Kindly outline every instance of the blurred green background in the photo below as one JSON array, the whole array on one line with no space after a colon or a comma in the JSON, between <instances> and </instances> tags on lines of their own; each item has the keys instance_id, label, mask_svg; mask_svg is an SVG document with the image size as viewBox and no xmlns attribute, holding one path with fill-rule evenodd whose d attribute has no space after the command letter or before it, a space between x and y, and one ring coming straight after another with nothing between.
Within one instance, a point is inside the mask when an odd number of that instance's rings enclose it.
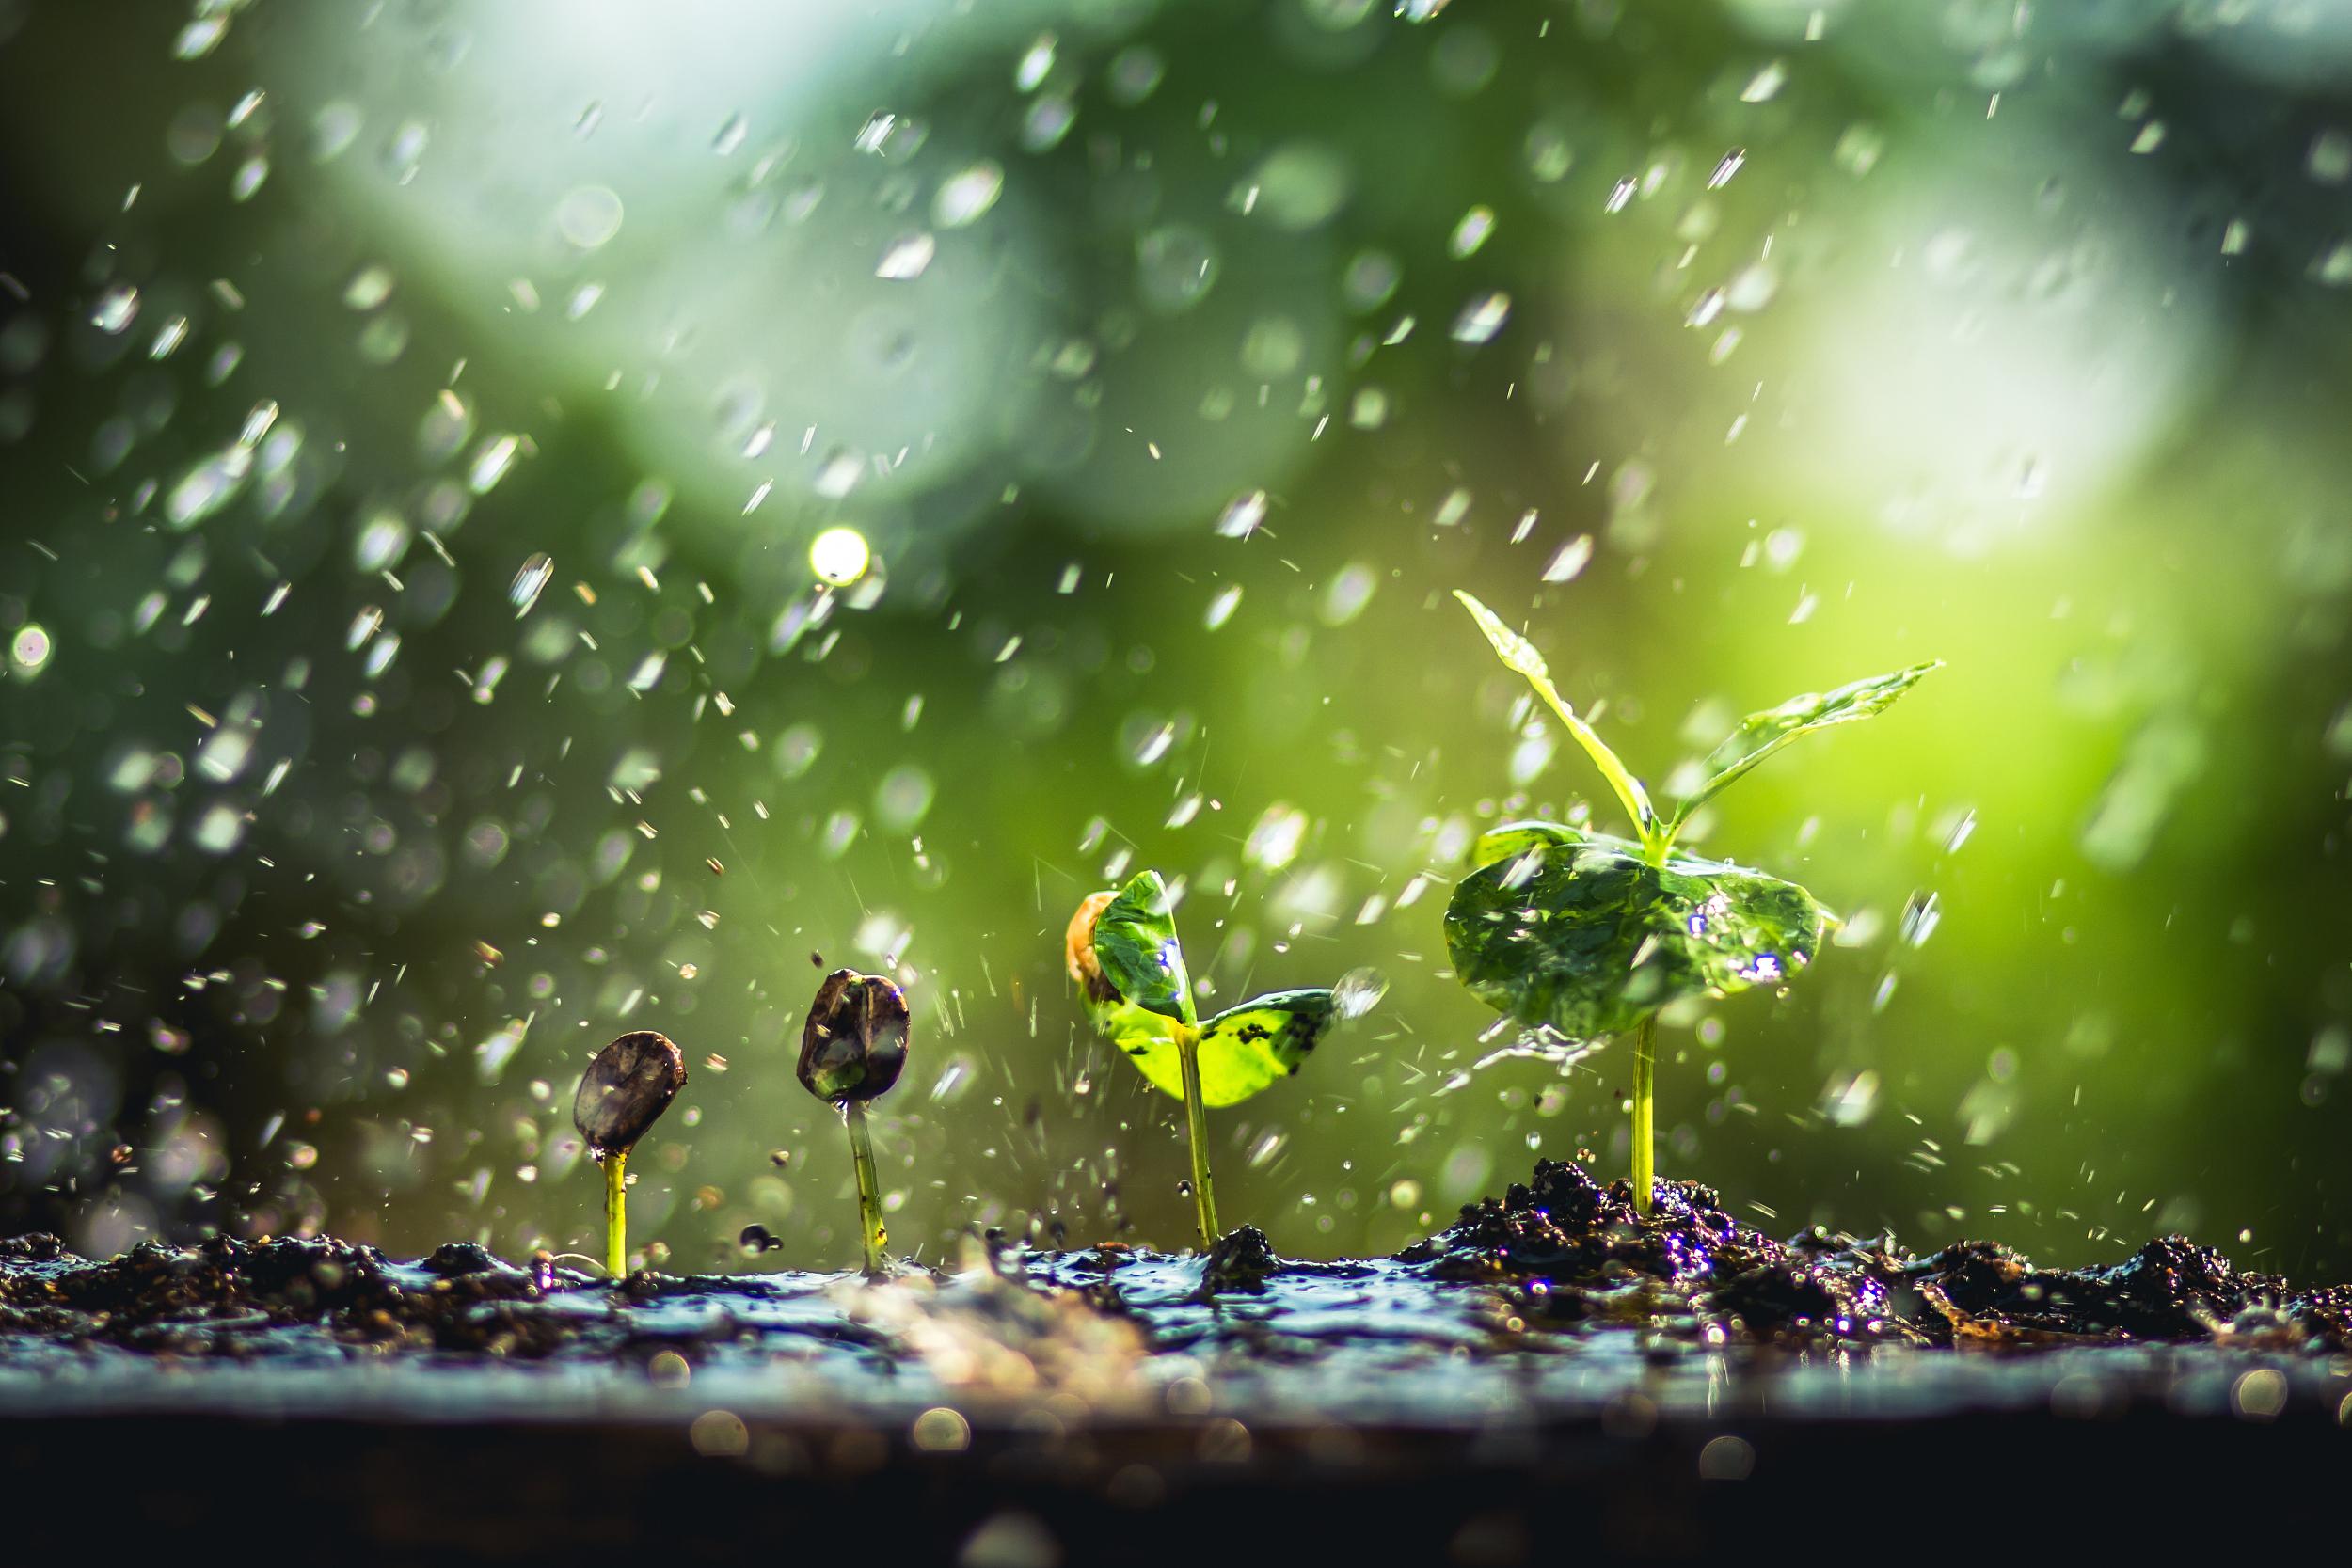
<instances>
[{"instance_id":1,"label":"blurred green background","mask_svg":"<svg viewBox=\"0 0 2352 1568\"><path fill-rule=\"evenodd\" d=\"M790 1071L818 966L896 967L917 1010L916 1057L878 1123L898 1246L935 1260L975 1225L1074 1243L1186 1238L1181 1110L1087 1036L1060 962L1062 925L1083 894L1147 863L1184 882L1180 925L1214 1002L1376 968L1387 996L1295 1080L1213 1119L1222 1209L1307 1257L1396 1248L1552 1155L1623 1170L1625 1052L1524 1056L1447 974L1438 918L1470 834L1496 818L1610 804L1446 594L1466 586L1530 630L1571 697L1657 786L1751 707L1930 657L1950 665L1885 718L1798 747L1723 800L1702 847L1803 879L1851 925L1799 986L1675 1015L1661 1039L1661 1172L1705 1179L1768 1230L1820 1223L1927 1247L1988 1234L2056 1261L2106 1260L2168 1229L2299 1277L2352 1275L2352 900L2345 880L2352 589L2352 10L2296 4L1722 3L1047 3L98 5L0 2L0 1228L50 1226L94 1253L151 1236L326 1228L413 1254L449 1238L592 1251L599 1203L567 1116L584 1055L624 1027L673 1034L693 1076L638 1159L633 1234L679 1267L840 1266L856 1251L843 1134ZM872 570L837 594L816 582L812 541L843 527L871 546ZM783 1243L755 1264L735 1241L754 1222Z\"/></svg>"}]
</instances>

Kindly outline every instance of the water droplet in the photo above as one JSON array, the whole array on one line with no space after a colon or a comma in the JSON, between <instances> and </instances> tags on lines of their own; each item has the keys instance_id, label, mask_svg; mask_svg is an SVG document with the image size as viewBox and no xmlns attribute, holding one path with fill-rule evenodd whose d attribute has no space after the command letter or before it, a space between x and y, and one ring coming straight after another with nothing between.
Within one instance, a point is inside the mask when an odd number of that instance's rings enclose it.
<instances>
[{"instance_id":1,"label":"water droplet","mask_svg":"<svg viewBox=\"0 0 2352 1568\"><path fill-rule=\"evenodd\" d=\"M932 201L932 220L943 229L959 229L974 223L993 207L1002 193L1005 174L998 164L984 160L966 167L942 182Z\"/></svg>"},{"instance_id":2,"label":"water droplet","mask_svg":"<svg viewBox=\"0 0 2352 1568\"><path fill-rule=\"evenodd\" d=\"M1244 538L1254 533L1264 522L1269 502L1268 493L1263 490L1252 490L1238 496L1224 508L1216 523L1216 531L1220 537Z\"/></svg>"},{"instance_id":3,"label":"water droplet","mask_svg":"<svg viewBox=\"0 0 2352 1568\"><path fill-rule=\"evenodd\" d=\"M1745 148L1734 148L1724 155L1708 177L1708 188L1711 190L1721 188L1729 182L1743 166L1747 155Z\"/></svg>"},{"instance_id":4,"label":"water droplet","mask_svg":"<svg viewBox=\"0 0 2352 1568\"><path fill-rule=\"evenodd\" d=\"M862 456L854 451L837 448L829 452L818 474L814 486L817 494L829 499L842 499L851 492L863 478L865 466Z\"/></svg>"},{"instance_id":5,"label":"water droplet","mask_svg":"<svg viewBox=\"0 0 2352 1568\"><path fill-rule=\"evenodd\" d=\"M889 770L876 786L875 806L878 822L887 830L909 833L921 823L935 799L935 786L929 773L914 764L904 764Z\"/></svg>"},{"instance_id":6,"label":"water droplet","mask_svg":"<svg viewBox=\"0 0 2352 1568\"><path fill-rule=\"evenodd\" d=\"M870 549L863 535L849 526L838 526L822 531L811 543L809 556L811 569L820 581L834 587L846 587L865 576L870 564Z\"/></svg>"},{"instance_id":7,"label":"water droplet","mask_svg":"<svg viewBox=\"0 0 2352 1568\"><path fill-rule=\"evenodd\" d=\"M1638 188L1638 183L1634 178L1629 176L1618 179L1613 184L1605 202L1605 212L1612 214L1622 212L1630 201Z\"/></svg>"},{"instance_id":8,"label":"water droplet","mask_svg":"<svg viewBox=\"0 0 2352 1568\"><path fill-rule=\"evenodd\" d=\"M1393 257L1383 251L1366 250L1352 257L1343 276L1342 284L1343 298L1350 309L1361 312L1377 309L1391 298L1401 282L1401 265Z\"/></svg>"},{"instance_id":9,"label":"water droplet","mask_svg":"<svg viewBox=\"0 0 2352 1568\"><path fill-rule=\"evenodd\" d=\"M1311 821L1304 810L1278 801L1262 813L1244 844L1244 862L1268 871L1279 871L1294 862L1302 848Z\"/></svg>"},{"instance_id":10,"label":"water droplet","mask_svg":"<svg viewBox=\"0 0 2352 1568\"><path fill-rule=\"evenodd\" d=\"M1343 567L1334 576L1324 595L1319 613L1325 625L1335 627L1346 625L1358 617L1369 604L1377 587L1377 576L1374 568L1365 563L1354 562Z\"/></svg>"},{"instance_id":11,"label":"water droplet","mask_svg":"<svg viewBox=\"0 0 2352 1568\"><path fill-rule=\"evenodd\" d=\"M138 290L129 283L118 282L105 287L95 302L90 319L93 325L107 333L119 335L126 330L136 317L140 302Z\"/></svg>"},{"instance_id":12,"label":"water droplet","mask_svg":"<svg viewBox=\"0 0 2352 1568\"><path fill-rule=\"evenodd\" d=\"M723 157L731 155L742 147L748 136L748 123L743 114L738 113L729 117L723 124L716 135L712 144L714 152Z\"/></svg>"},{"instance_id":13,"label":"water droplet","mask_svg":"<svg viewBox=\"0 0 2352 1568\"><path fill-rule=\"evenodd\" d=\"M870 115L854 139L855 150L892 160L902 160L913 156L928 138L928 124L914 118L879 110Z\"/></svg>"},{"instance_id":14,"label":"water droplet","mask_svg":"<svg viewBox=\"0 0 2352 1568\"><path fill-rule=\"evenodd\" d=\"M1137 242L1137 285L1145 303L1164 313L1177 313L1197 305L1210 291L1217 277L1219 256L1206 233L1191 225L1170 224L1152 230Z\"/></svg>"},{"instance_id":15,"label":"water droplet","mask_svg":"<svg viewBox=\"0 0 2352 1568\"><path fill-rule=\"evenodd\" d=\"M1388 988L1388 980L1378 969L1366 966L1352 969L1343 974L1333 987L1335 1006L1340 1018L1352 1020L1365 1016L1380 1002Z\"/></svg>"},{"instance_id":16,"label":"water droplet","mask_svg":"<svg viewBox=\"0 0 2352 1568\"><path fill-rule=\"evenodd\" d=\"M1071 100L1057 95L1038 98L1025 116L1020 135L1020 143L1025 152L1038 153L1049 150L1066 137L1076 119L1076 107Z\"/></svg>"},{"instance_id":17,"label":"water droplet","mask_svg":"<svg viewBox=\"0 0 2352 1568\"><path fill-rule=\"evenodd\" d=\"M1478 205L1468 210L1457 223L1450 237L1448 246L1450 254L1456 260L1466 259L1477 252L1491 235L1496 226L1495 213L1487 206Z\"/></svg>"},{"instance_id":18,"label":"water droplet","mask_svg":"<svg viewBox=\"0 0 2352 1568\"><path fill-rule=\"evenodd\" d=\"M1786 84L1788 73L1785 62L1776 58L1770 61L1753 76L1741 92L1741 101L1750 103L1768 102L1776 96Z\"/></svg>"},{"instance_id":19,"label":"water droplet","mask_svg":"<svg viewBox=\"0 0 2352 1568\"><path fill-rule=\"evenodd\" d=\"M567 242L582 250L599 248L615 237L623 224L624 214L621 199L611 188L600 185L581 185L569 190L557 204L556 218L558 229Z\"/></svg>"},{"instance_id":20,"label":"water droplet","mask_svg":"<svg viewBox=\"0 0 2352 1568\"><path fill-rule=\"evenodd\" d=\"M29 623L18 628L9 644L9 657L13 674L30 676L39 673L51 658L54 651L53 642L46 629L37 623Z\"/></svg>"},{"instance_id":21,"label":"water droplet","mask_svg":"<svg viewBox=\"0 0 2352 1568\"><path fill-rule=\"evenodd\" d=\"M1511 309L1511 298L1507 293L1495 291L1473 298L1463 309L1453 325L1451 335L1455 341L1470 345L1482 345L1491 341L1501 330L1508 319Z\"/></svg>"},{"instance_id":22,"label":"water droplet","mask_svg":"<svg viewBox=\"0 0 2352 1568\"><path fill-rule=\"evenodd\" d=\"M516 606L517 620L527 615L533 607L552 577L553 567L552 558L543 552L530 556L518 571L510 588L510 601Z\"/></svg>"},{"instance_id":23,"label":"water droplet","mask_svg":"<svg viewBox=\"0 0 2352 1568\"><path fill-rule=\"evenodd\" d=\"M1243 587L1238 584L1231 584L1221 590L1212 598L1204 616L1204 627L1212 631L1219 629L1232 618L1243 596Z\"/></svg>"},{"instance_id":24,"label":"water droplet","mask_svg":"<svg viewBox=\"0 0 2352 1568\"><path fill-rule=\"evenodd\" d=\"M511 468L520 448L520 437L511 434L501 434L487 438L479 446L469 469L468 485L477 495L485 494L499 483Z\"/></svg>"},{"instance_id":25,"label":"water droplet","mask_svg":"<svg viewBox=\"0 0 2352 1568\"><path fill-rule=\"evenodd\" d=\"M1565 582L1577 577L1591 561L1595 548L1594 537L1588 534L1580 534L1563 545L1544 570L1542 577L1545 582Z\"/></svg>"},{"instance_id":26,"label":"water droplet","mask_svg":"<svg viewBox=\"0 0 2352 1568\"><path fill-rule=\"evenodd\" d=\"M242 488L253 466L251 446L240 443L199 461L179 480L164 499L165 518L176 529L189 529L224 507Z\"/></svg>"},{"instance_id":27,"label":"water droplet","mask_svg":"<svg viewBox=\"0 0 2352 1568\"><path fill-rule=\"evenodd\" d=\"M1041 86L1054 68L1057 41L1054 34L1047 32L1040 35L1021 57L1016 66L1013 83L1020 93L1027 94Z\"/></svg>"},{"instance_id":28,"label":"water droplet","mask_svg":"<svg viewBox=\"0 0 2352 1568\"><path fill-rule=\"evenodd\" d=\"M936 241L930 232L916 231L895 240L884 252L875 269L875 276L885 280L911 280L920 277L930 263L936 254Z\"/></svg>"}]
</instances>

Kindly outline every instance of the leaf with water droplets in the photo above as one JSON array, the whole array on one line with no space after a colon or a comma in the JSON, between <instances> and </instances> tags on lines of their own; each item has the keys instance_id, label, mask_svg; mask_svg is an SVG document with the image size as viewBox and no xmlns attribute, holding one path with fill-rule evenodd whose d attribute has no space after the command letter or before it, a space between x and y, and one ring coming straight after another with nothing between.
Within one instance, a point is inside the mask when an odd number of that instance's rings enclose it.
<instances>
[{"instance_id":1,"label":"leaf with water droplets","mask_svg":"<svg viewBox=\"0 0 2352 1568\"><path fill-rule=\"evenodd\" d=\"M1196 1018L1184 956L1175 929L1168 890L1156 871L1140 871L1117 894L1097 894L1086 901L1072 925L1068 942L1072 970L1086 990L1090 1008L1120 999L1144 1010L1191 1025Z\"/></svg>"},{"instance_id":2,"label":"leaf with water droplets","mask_svg":"<svg viewBox=\"0 0 2352 1568\"><path fill-rule=\"evenodd\" d=\"M1678 804L1669 826L1669 836L1699 806L1797 737L1824 728L1871 718L1882 712L1943 662L1938 659L1850 683L1826 693L1810 693L1794 697L1772 708L1751 714L1708 756L1705 766L1709 775L1705 784Z\"/></svg>"},{"instance_id":3,"label":"leaf with water droplets","mask_svg":"<svg viewBox=\"0 0 2352 1568\"><path fill-rule=\"evenodd\" d=\"M1810 962L1829 917L1803 887L1743 867L1676 854L1652 863L1638 844L1558 824L1510 824L1481 836L1472 853L1475 869L1457 885L1444 918L1448 950L1457 976L1481 1001L1525 1024L1547 1025L1574 1039L1589 1040L1622 1032L1676 1000L1778 984Z\"/></svg>"},{"instance_id":4,"label":"leaf with water droplets","mask_svg":"<svg viewBox=\"0 0 2352 1568\"><path fill-rule=\"evenodd\" d=\"M1308 989L1265 994L1212 1017L1201 1025L1198 1048L1203 1103L1213 1108L1237 1103L1298 1071L1339 1013L1334 992L1327 989ZM1171 1051L1163 1065L1136 1055L1136 1064L1158 1087L1182 1098L1181 1069ZM1162 1081L1159 1066L1178 1074L1173 1086Z\"/></svg>"}]
</instances>

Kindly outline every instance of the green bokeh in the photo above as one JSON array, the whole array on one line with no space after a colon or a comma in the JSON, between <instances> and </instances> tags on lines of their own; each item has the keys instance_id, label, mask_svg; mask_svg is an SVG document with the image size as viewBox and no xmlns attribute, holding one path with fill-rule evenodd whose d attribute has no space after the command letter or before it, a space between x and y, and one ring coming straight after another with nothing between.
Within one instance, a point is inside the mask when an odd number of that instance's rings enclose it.
<instances>
[{"instance_id":1,"label":"green bokeh","mask_svg":"<svg viewBox=\"0 0 2352 1568\"><path fill-rule=\"evenodd\" d=\"M1413 26L1373 6L1285 2L861 10L709 6L553 37L533 7L244 8L200 58L173 58L184 9L0 6L0 647L39 627L0 685L0 1225L56 1225L79 1243L313 1224L411 1252L453 1236L594 1252L600 1197L564 1114L585 1054L625 1028L659 1027L684 1046L692 1077L638 1161L631 1231L690 1266L748 1266L733 1238L755 1220L782 1239L768 1266L850 1262L856 1225L841 1136L791 1078L802 1012L826 967L898 965L917 1022L906 1078L875 1110L895 1244L935 1259L975 1224L1073 1241L1187 1236L1182 1113L1091 1037L1062 966L1062 928L1080 896L1149 864L1177 881L1201 1011L1376 967L1389 990L1293 1080L1212 1119L1222 1212L1311 1257L1398 1247L1551 1154L1624 1167L1626 1051L1527 1058L1447 974L1438 917L1471 835L1502 819L1614 807L1449 597L1467 587L1539 641L1562 688L1657 789L1749 708L1932 657L1949 665L1882 720L1805 741L1716 803L1692 847L1800 880L1851 923L1795 988L1672 1015L1661 1041L1661 1171L1716 1182L1741 1217L1943 1241L1988 1233L2059 1262L2104 1259L2172 1227L2296 1276L2352 1273L2346 1207L2352 522L2345 513L2352 57L2326 29L2281 60L2269 8L2217 29L2198 7L1967 8L1815 7L1471 4ZM872 539L887 585L787 641L816 531L847 523ZM278 411L233 499L176 528L171 495L267 401ZM998 205L961 229L936 221L940 184L984 159L1004 171ZM629 215L604 245L564 239L566 193L609 185ZM915 232L939 247L920 277L877 281L870 261ZM921 145L854 150L880 108L927 124ZM732 356L759 372L772 446L725 378ZM469 467L500 432L529 439L479 496ZM1262 527L1221 534L1226 503L1263 490ZM825 480L836 401L857 483ZM1510 306L1488 341L1456 322L1501 291ZM141 302L123 332L90 325L125 283ZM550 573L525 615L511 588L543 552ZM436 444L444 388L468 434ZM1045 147L1041 101L1077 117Z\"/></svg>"}]
</instances>

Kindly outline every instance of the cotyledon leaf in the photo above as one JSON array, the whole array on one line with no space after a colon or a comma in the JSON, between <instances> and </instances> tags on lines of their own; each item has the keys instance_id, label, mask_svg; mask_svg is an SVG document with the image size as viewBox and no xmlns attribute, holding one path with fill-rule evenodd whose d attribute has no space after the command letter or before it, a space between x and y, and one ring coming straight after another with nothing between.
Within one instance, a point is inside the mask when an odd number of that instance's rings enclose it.
<instances>
[{"instance_id":1,"label":"cotyledon leaf","mask_svg":"<svg viewBox=\"0 0 2352 1568\"><path fill-rule=\"evenodd\" d=\"M1244 1101L1273 1084L1297 1072L1338 1013L1337 996L1328 989L1309 989L1264 994L1212 1017L1200 1025L1198 1042L1202 1102L1213 1109ZM1152 1085L1175 1099L1184 1096L1175 1022L1137 1007L1112 1006L1095 1016L1096 1026L1130 1059Z\"/></svg>"},{"instance_id":2,"label":"cotyledon leaf","mask_svg":"<svg viewBox=\"0 0 2352 1568\"><path fill-rule=\"evenodd\" d=\"M1134 1006L1192 1025L1197 1017L1184 957L1174 926L1167 887L1155 871L1138 872L1095 917L1091 947L1102 973L1123 998Z\"/></svg>"},{"instance_id":3,"label":"cotyledon leaf","mask_svg":"<svg viewBox=\"0 0 2352 1568\"><path fill-rule=\"evenodd\" d=\"M1496 830L1478 841L1476 868L1456 886L1444 919L1448 950L1458 977L1483 1002L1526 1024L1547 1024L1571 1039L1592 1040L1621 1032L1677 999L1778 984L1812 961L1828 917L1804 888L1748 868L1676 854L1653 864L1638 844L1558 824L1521 823Z\"/></svg>"},{"instance_id":4,"label":"cotyledon leaf","mask_svg":"<svg viewBox=\"0 0 2352 1568\"><path fill-rule=\"evenodd\" d=\"M1669 833L1702 804L1798 736L1835 725L1861 721L1879 714L1942 663L1939 659L1852 682L1828 692L1799 695L1774 707L1749 715L1705 760L1709 776L1699 788L1677 804L1669 830Z\"/></svg>"}]
</instances>

